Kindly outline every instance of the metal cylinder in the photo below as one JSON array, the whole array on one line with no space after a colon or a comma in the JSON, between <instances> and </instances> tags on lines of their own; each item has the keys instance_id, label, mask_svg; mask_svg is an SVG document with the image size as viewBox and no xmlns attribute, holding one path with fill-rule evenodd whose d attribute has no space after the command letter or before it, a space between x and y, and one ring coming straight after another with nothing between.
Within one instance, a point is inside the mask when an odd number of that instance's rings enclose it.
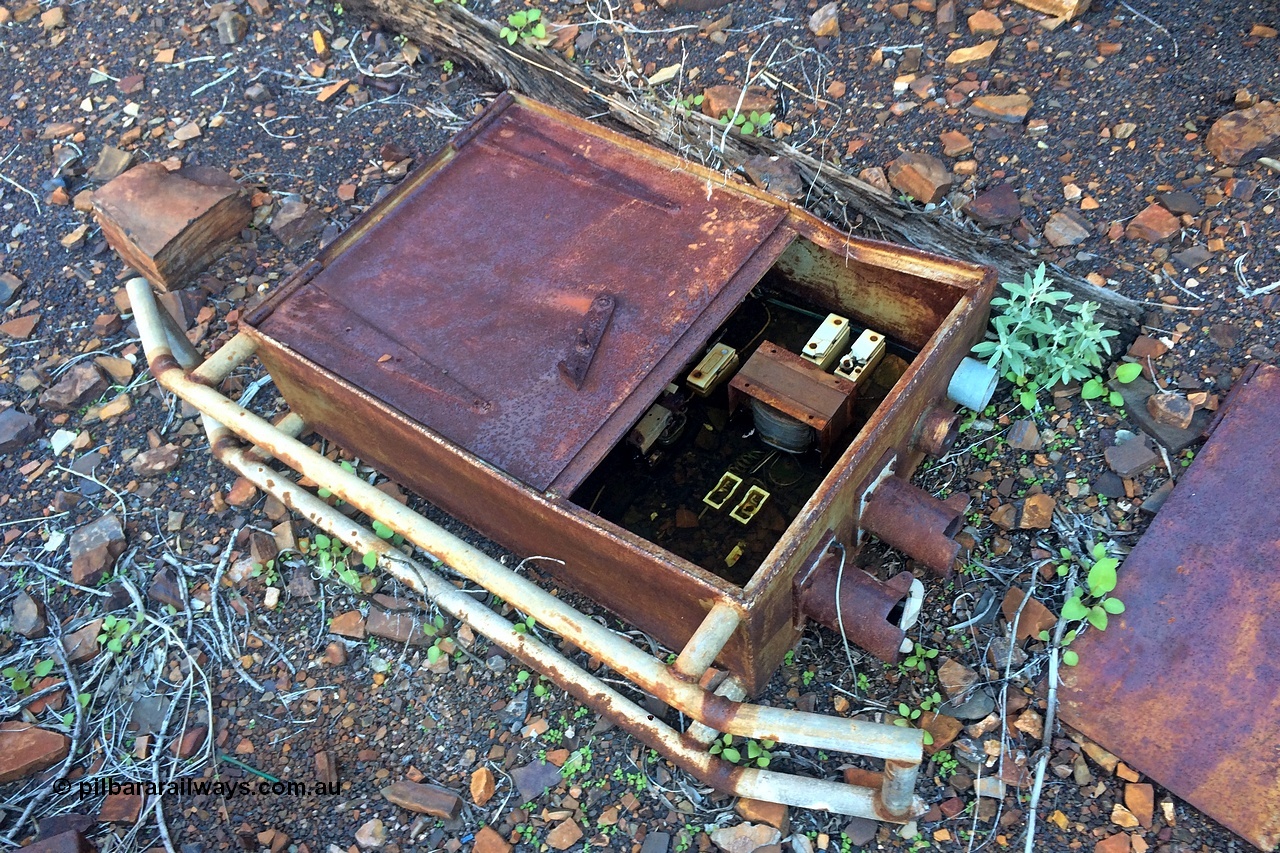
<instances>
[{"instance_id":1,"label":"metal cylinder","mask_svg":"<svg viewBox=\"0 0 1280 853\"><path fill-rule=\"evenodd\" d=\"M947 397L957 403L979 412L985 409L994 393L999 376L996 371L982 362L966 356L958 365L949 382L947 390Z\"/></svg>"},{"instance_id":2,"label":"metal cylinder","mask_svg":"<svg viewBox=\"0 0 1280 853\"><path fill-rule=\"evenodd\" d=\"M919 771L919 765L895 760L886 760L882 779L880 797L884 810L894 816L904 816L910 813L914 796L914 791Z\"/></svg>"},{"instance_id":3,"label":"metal cylinder","mask_svg":"<svg viewBox=\"0 0 1280 853\"><path fill-rule=\"evenodd\" d=\"M900 658L905 631L887 617L908 596L913 578L909 572L902 572L884 583L847 561L841 571L839 556L825 548L812 570L798 572L795 584L798 607L804 616L839 633L843 624L845 638L887 663L896 663ZM837 586L839 590L839 601L837 605Z\"/></svg>"},{"instance_id":4,"label":"metal cylinder","mask_svg":"<svg viewBox=\"0 0 1280 853\"><path fill-rule=\"evenodd\" d=\"M937 499L903 479L891 475L878 485L867 500L860 521L861 527L895 548L907 554L940 575L947 575L952 569L962 546L953 539L963 520L963 510Z\"/></svg>"},{"instance_id":5,"label":"metal cylinder","mask_svg":"<svg viewBox=\"0 0 1280 853\"><path fill-rule=\"evenodd\" d=\"M914 444L918 449L935 458L945 455L955 443L959 433L959 416L954 412L942 406L936 406L926 410L917 423Z\"/></svg>"}]
</instances>

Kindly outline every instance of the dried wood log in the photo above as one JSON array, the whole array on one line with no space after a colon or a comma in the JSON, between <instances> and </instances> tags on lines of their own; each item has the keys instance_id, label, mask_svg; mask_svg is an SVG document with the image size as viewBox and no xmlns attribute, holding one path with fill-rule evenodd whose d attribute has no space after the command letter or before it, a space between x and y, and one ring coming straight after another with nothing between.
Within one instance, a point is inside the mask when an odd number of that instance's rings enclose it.
<instances>
[{"instance_id":1,"label":"dried wood log","mask_svg":"<svg viewBox=\"0 0 1280 853\"><path fill-rule=\"evenodd\" d=\"M519 44L511 46L498 37L499 25L477 16L455 3L436 4L422 0L354 0L353 8L445 55L479 70L500 85L582 117L600 121L726 173L745 174L747 161L762 155L777 155L793 166L804 182L803 204L814 213L866 237L908 244L931 252L992 266L1003 280L1019 280L1040 262L1034 256L1011 244L979 232L936 211L928 212L899 200L843 171L838 165L816 159L781 140L727 133L724 125L698 113L665 105L647 88L638 91L585 72L551 52L531 50ZM1119 331L1125 345L1136 333L1139 304L1056 268L1052 274L1058 287L1071 292L1077 301L1088 300L1099 303L1098 319Z\"/></svg>"},{"instance_id":2,"label":"dried wood log","mask_svg":"<svg viewBox=\"0 0 1280 853\"><path fill-rule=\"evenodd\" d=\"M119 175L93 194L93 209L107 241L127 263L163 292L184 287L227 247L251 221L252 211L248 193L228 174L209 167L184 167L172 172L157 162L141 164Z\"/></svg>"}]
</instances>

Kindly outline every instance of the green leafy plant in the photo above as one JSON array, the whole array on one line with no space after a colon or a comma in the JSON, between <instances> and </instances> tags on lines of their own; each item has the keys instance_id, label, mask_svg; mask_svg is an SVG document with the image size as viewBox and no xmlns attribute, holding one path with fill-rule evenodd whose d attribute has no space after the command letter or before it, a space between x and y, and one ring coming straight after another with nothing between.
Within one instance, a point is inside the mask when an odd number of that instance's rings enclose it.
<instances>
[{"instance_id":1,"label":"green leafy plant","mask_svg":"<svg viewBox=\"0 0 1280 853\"><path fill-rule=\"evenodd\" d=\"M900 671L904 673L915 670L925 673L928 669L928 661L935 659L939 653L937 649L929 649L916 642L913 646L913 650L899 666Z\"/></svg>"},{"instance_id":2,"label":"green leafy plant","mask_svg":"<svg viewBox=\"0 0 1280 853\"><path fill-rule=\"evenodd\" d=\"M140 641L142 636L139 627L140 620L121 618L110 614L103 618L102 629L97 638L98 644L106 647L107 651L113 654L121 654L127 641L131 647L136 647Z\"/></svg>"},{"instance_id":3,"label":"green leafy plant","mask_svg":"<svg viewBox=\"0 0 1280 853\"><path fill-rule=\"evenodd\" d=\"M252 577L263 579L266 584L270 586L278 585L280 580L280 576L276 568L276 563L275 559L270 559L265 564L253 562L250 573Z\"/></svg>"},{"instance_id":4,"label":"green leafy plant","mask_svg":"<svg viewBox=\"0 0 1280 853\"><path fill-rule=\"evenodd\" d=\"M713 742L710 748L711 755L717 755L733 764L738 764L742 762L764 768L768 767L772 760L771 750L777 745L774 741L766 739L758 741L753 739L746 739L740 748L734 745L736 740L732 734L725 733Z\"/></svg>"},{"instance_id":5,"label":"green leafy plant","mask_svg":"<svg viewBox=\"0 0 1280 853\"><path fill-rule=\"evenodd\" d=\"M1089 559L1080 559L1087 572L1085 580L1064 603L1061 614L1063 619L1076 625L1064 633L1061 645L1065 648L1072 643L1085 623L1101 631L1108 627L1109 617L1125 612L1125 605L1120 599L1110 594L1115 588L1120 560L1109 555L1106 543L1100 541L1091 550ZM1074 666L1079 662L1078 652L1066 648L1061 659L1065 665ZM1066 559L1072 559L1071 552L1064 547L1059 553ZM1044 630L1039 637L1046 642L1050 640L1048 632ZM1059 566L1059 574L1063 573L1064 566Z\"/></svg>"},{"instance_id":6,"label":"green leafy plant","mask_svg":"<svg viewBox=\"0 0 1280 853\"><path fill-rule=\"evenodd\" d=\"M932 711L938 707L942 701L941 695L936 691L924 698L918 708L911 708L906 702L900 702L897 707L898 719L893 720L895 725L902 726L919 725L924 713ZM933 743L933 738L930 732L926 730L923 733L923 742L928 745Z\"/></svg>"},{"instance_id":7,"label":"green leafy plant","mask_svg":"<svg viewBox=\"0 0 1280 853\"><path fill-rule=\"evenodd\" d=\"M770 112L761 113L753 110L748 114L743 114L735 111L731 116L727 114L719 119L721 124L731 124L742 136L750 136L762 132L767 125L773 121L774 115Z\"/></svg>"},{"instance_id":8,"label":"green leafy plant","mask_svg":"<svg viewBox=\"0 0 1280 853\"><path fill-rule=\"evenodd\" d=\"M317 569L322 578L336 577L342 583L357 592L362 591L359 573L351 568L349 559L352 553L351 548L323 533L317 533L311 541L312 551L317 562ZM371 556L373 565L376 566L376 555L371 552L362 558L364 565L369 566Z\"/></svg>"},{"instance_id":9,"label":"green leafy plant","mask_svg":"<svg viewBox=\"0 0 1280 853\"><path fill-rule=\"evenodd\" d=\"M938 773L941 778L945 780L951 776L958 770L959 764L958 760L947 750L941 750L932 757L938 769Z\"/></svg>"},{"instance_id":10,"label":"green leafy plant","mask_svg":"<svg viewBox=\"0 0 1280 853\"><path fill-rule=\"evenodd\" d=\"M673 109L680 107L690 111L700 108L705 100L705 96L701 94L692 94L682 99L672 99L669 106Z\"/></svg>"},{"instance_id":11,"label":"green leafy plant","mask_svg":"<svg viewBox=\"0 0 1280 853\"><path fill-rule=\"evenodd\" d=\"M507 26L501 28L499 36L507 41L509 45L513 45L518 41L526 41L546 38L546 30L541 11L535 8L517 11L507 16Z\"/></svg>"},{"instance_id":12,"label":"green leafy plant","mask_svg":"<svg viewBox=\"0 0 1280 853\"><path fill-rule=\"evenodd\" d=\"M1046 277L1046 266L1042 263L1033 274L1027 272L1022 283L1004 282L1000 285L1009 295L992 299L992 305L1004 308L1002 313L993 318L989 339L975 345L973 352L1015 385L1017 401L1028 410L1036 409L1038 392L1056 383L1087 380L1102 369L1102 356L1111 354L1110 339L1119 333L1106 329L1095 317L1098 304L1090 302L1064 304L1072 296L1069 292L1052 289L1053 280ZM1064 322L1055 317L1053 309L1059 306L1074 318Z\"/></svg>"},{"instance_id":13,"label":"green leafy plant","mask_svg":"<svg viewBox=\"0 0 1280 853\"><path fill-rule=\"evenodd\" d=\"M36 663L30 674L13 666L5 667L0 674L9 680L11 688L20 695L25 694L30 691L34 682L49 675L54 667L54 661L46 659Z\"/></svg>"},{"instance_id":14,"label":"green leafy plant","mask_svg":"<svg viewBox=\"0 0 1280 853\"><path fill-rule=\"evenodd\" d=\"M1124 404L1123 395L1117 391L1108 391L1101 377L1095 376L1087 380L1081 388L1081 397L1086 400L1092 400L1107 396L1110 404L1116 408L1122 408ZM1118 366L1115 372L1115 379L1124 385L1133 382L1141 373L1141 365L1134 363L1127 363Z\"/></svg>"}]
</instances>

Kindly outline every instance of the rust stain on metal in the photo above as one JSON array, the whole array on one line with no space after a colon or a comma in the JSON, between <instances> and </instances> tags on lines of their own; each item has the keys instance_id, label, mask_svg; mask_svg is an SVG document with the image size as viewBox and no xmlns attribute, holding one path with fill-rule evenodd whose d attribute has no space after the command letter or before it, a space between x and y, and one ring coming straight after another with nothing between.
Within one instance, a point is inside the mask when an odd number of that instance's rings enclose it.
<instances>
[{"instance_id":1,"label":"rust stain on metal","mask_svg":"<svg viewBox=\"0 0 1280 853\"><path fill-rule=\"evenodd\" d=\"M1115 594L1127 607L1104 632L1089 631L1076 645L1081 663L1063 673L1062 718L1180 797L1267 852L1280 846L1280 674L1280 506L1280 369L1266 365L1242 377L1214 432L1122 567Z\"/></svg>"},{"instance_id":2,"label":"rust stain on metal","mask_svg":"<svg viewBox=\"0 0 1280 853\"><path fill-rule=\"evenodd\" d=\"M672 349L688 349L688 359L702 342L685 340L685 333L784 218L785 210L650 161L607 139L589 137L521 105L509 105L457 152L445 167L431 173L372 227L273 308L258 328L305 356L537 490L546 490L598 430L620 438L632 424L610 417L632 395L655 400L665 384L651 370ZM557 484L568 493L576 484Z\"/></svg>"}]
</instances>

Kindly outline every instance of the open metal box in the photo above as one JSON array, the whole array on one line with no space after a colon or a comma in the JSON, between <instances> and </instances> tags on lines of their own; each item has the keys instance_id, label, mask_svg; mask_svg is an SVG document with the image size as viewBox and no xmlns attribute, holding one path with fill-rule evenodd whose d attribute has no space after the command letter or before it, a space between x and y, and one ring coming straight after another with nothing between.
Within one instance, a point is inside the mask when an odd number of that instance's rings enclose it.
<instances>
[{"instance_id":1,"label":"open metal box","mask_svg":"<svg viewBox=\"0 0 1280 853\"><path fill-rule=\"evenodd\" d=\"M311 426L514 552L562 559L553 573L672 648L681 648L717 601L742 610L743 622L718 659L753 692L763 685L804 627L794 585L797 575L824 553L828 539L854 544L868 489L886 474L908 479L921 457L922 420L945 403L951 373L985 329L992 280L990 271L896 247L857 240L772 197L562 113L506 96L245 320L262 359L293 409ZM572 496L671 383L681 381L716 332L768 272L798 301L849 317L918 353L745 586L738 586L588 511ZM579 354L579 332L606 301L613 307L579 385L563 377L560 365ZM909 516L888 519L914 537L940 536ZM944 528L960 513L936 512Z\"/></svg>"},{"instance_id":2,"label":"open metal box","mask_svg":"<svg viewBox=\"0 0 1280 853\"><path fill-rule=\"evenodd\" d=\"M209 416L214 453L352 541L368 542L284 478L224 444L236 432L402 533L455 568L485 560L454 540L438 547L413 534L429 526L288 438L277 439L207 386L256 350L299 420L516 553L556 558L548 571L670 647L683 650L674 664L608 661L612 667L716 730L743 732L742 709L788 721L752 728L753 735L886 757L885 786L874 806L756 787L751 795L894 820L906 819L919 751L919 731L740 705L705 691L681 700L715 662L734 677L721 694L738 701L762 687L813 617L890 660L904 637L896 617L912 578L907 572L884 584L845 561L870 532L939 572L949 571L959 547L952 539L964 507L938 501L908 483L924 453L942 454L956 435L953 375L985 328L995 278L989 269L850 236L763 192L535 102L503 94L470 126L242 321L241 334L201 368L174 363L162 334L144 327L144 342L159 379ZM801 491L768 493L758 468L754 504L731 520L678 496L649 513L592 511L611 484L641 479L653 468L654 405L665 400L688 424L671 455L725 441L716 451L729 461L751 439L753 404L789 414L792 428L821 425L821 448L785 458L806 480ZM783 314L816 327L826 313L887 339L896 369L855 385L789 354ZM739 377L703 395L686 393L707 353L723 346L746 312L765 318L759 332L734 348ZM491 590L530 613L538 608L510 596L529 595L546 606L538 620L595 654L594 622L558 618L560 604L523 579L504 576ZM699 560L660 544L693 527L717 549L715 560ZM712 473L676 470L660 476L699 496L716 486L722 464L715 459ZM734 577L713 570L735 543L714 531L740 530L750 572ZM627 702L594 681L577 692L615 712ZM707 733L663 734L668 755ZM652 743L654 719L635 715L627 728ZM644 535L659 516L684 510L683 523ZM496 640L528 657L528 637ZM706 524L687 524L702 508Z\"/></svg>"}]
</instances>

